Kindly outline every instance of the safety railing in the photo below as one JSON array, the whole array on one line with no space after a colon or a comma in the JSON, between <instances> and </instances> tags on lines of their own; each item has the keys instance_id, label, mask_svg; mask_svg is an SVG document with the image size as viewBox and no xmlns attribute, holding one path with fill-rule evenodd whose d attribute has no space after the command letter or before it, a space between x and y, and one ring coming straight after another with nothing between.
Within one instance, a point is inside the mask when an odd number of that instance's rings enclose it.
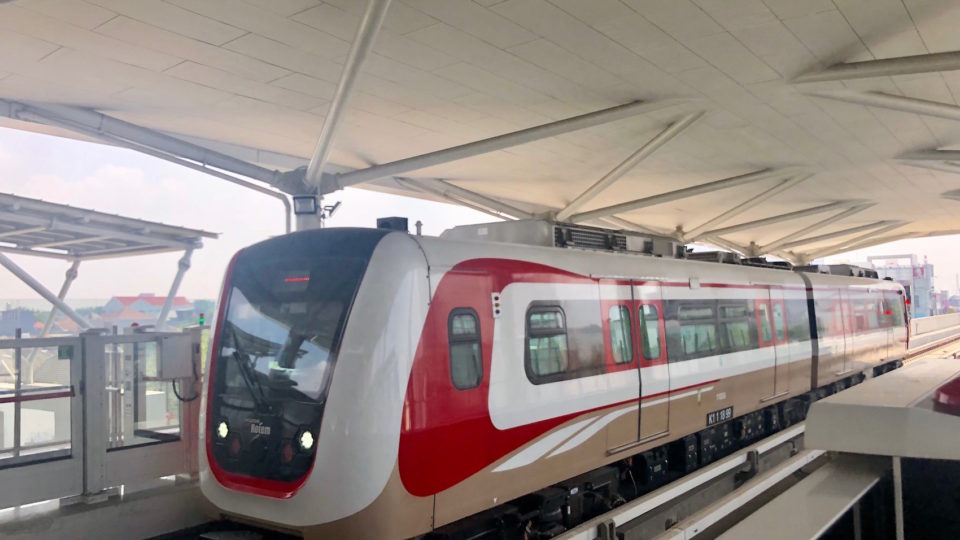
<instances>
[{"instance_id":1,"label":"safety railing","mask_svg":"<svg viewBox=\"0 0 960 540\"><path fill-rule=\"evenodd\" d=\"M89 332L76 337L22 338L0 339L0 486L0 509L51 499L71 500L98 499L119 486L130 486L165 476L190 475L197 473L196 447L199 406L198 396L202 329L193 327L183 332L148 332L123 335Z\"/></svg>"}]
</instances>

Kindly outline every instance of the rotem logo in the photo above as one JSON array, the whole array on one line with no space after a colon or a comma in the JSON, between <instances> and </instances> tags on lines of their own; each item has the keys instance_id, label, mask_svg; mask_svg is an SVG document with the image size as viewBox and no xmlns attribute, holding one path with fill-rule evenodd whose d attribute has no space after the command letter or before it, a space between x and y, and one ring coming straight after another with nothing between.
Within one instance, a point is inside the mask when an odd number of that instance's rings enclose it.
<instances>
[{"instance_id":1,"label":"rotem logo","mask_svg":"<svg viewBox=\"0 0 960 540\"><path fill-rule=\"evenodd\" d=\"M251 433L256 435L269 436L271 432L271 427L260 424L254 423L250 425L251 429Z\"/></svg>"}]
</instances>

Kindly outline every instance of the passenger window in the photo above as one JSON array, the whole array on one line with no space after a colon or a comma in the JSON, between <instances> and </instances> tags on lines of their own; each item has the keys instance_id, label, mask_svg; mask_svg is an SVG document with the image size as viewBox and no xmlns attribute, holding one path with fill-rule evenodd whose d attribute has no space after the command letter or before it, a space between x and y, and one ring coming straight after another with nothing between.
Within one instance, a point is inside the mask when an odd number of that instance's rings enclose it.
<instances>
[{"instance_id":1,"label":"passenger window","mask_svg":"<svg viewBox=\"0 0 960 540\"><path fill-rule=\"evenodd\" d=\"M614 362L618 364L624 364L633 361L632 336L632 329L630 311L628 307L620 305L610 307L609 314L610 342L613 353Z\"/></svg>"},{"instance_id":2,"label":"passenger window","mask_svg":"<svg viewBox=\"0 0 960 540\"><path fill-rule=\"evenodd\" d=\"M776 302L772 304L775 333L779 342L785 338L783 304Z\"/></svg>"},{"instance_id":3,"label":"passenger window","mask_svg":"<svg viewBox=\"0 0 960 540\"><path fill-rule=\"evenodd\" d=\"M648 360L656 360L660 358L659 314L656 306L652 305L643 305L640 310L641 350L644 358Z\"/></svg>"},{"instance_id":4,"label":"passenger window","mask_svg":"<svg viewBox=\"0 0 960 540\"><path fill-rule=\"evenodd\" d=\"M450 369L452 382L455 388L462 390L474 388L480 384L483 375L482 368L481 342L478 319L475 310L468 308L458 308L452 311L448 319L448 335L450 358Z\"/></svg>"},{"instance_id":5,"label":"passenger window","mask_svg":"<svg viewBox=\"0 0 960 540\"><path fill-rule=\"evenodd\" d=\"M767 304L763 303L764 304L758 304L757 311L759 315L761 327L761 340L764 342L769 342L772 338L772 330L770 324L770 318Z\"/></svg>"},{"instance_id":6,"label":"passenger window","mask_svg":"<svg viewBox=\"0 0 960 540\"><path fill-rule=\"evenodd\" d=\"M712 322L701 324L689 324L681 326L681 345L685 354L689 357L694 358L707 355L717 349L716 327Z\"/></svg>"},{"instance_id":7,"label":"passenger window","mask_svg":"<svg viewBox=\"0 0 960 540\"><path fill-rule=\"evenodd\" d=\"M527 323L527 349L526 360L528 375L535 384L557 379L556 375L562 374L568 370L568 352L565 319L564 312L558 307L548 306L538 307L528 310Z\"/></svg>"}]
</instances>

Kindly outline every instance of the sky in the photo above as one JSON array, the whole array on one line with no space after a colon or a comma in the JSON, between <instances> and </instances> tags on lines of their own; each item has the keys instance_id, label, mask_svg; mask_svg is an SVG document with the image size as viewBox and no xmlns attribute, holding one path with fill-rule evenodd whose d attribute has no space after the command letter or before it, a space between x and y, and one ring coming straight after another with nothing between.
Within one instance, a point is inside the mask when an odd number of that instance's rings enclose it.
<instances>
[{"instance_id":1,"label":"sky","mask_svg":"<svg viewBox=\"0 0 960 540\"><path fill-rule=\"evenodd\" d=\"M220 239L204 241L204 247L196 252L179 292L192 299L211 299L216 296L226 263L238 249L284 232L284 213L278 201L222 180L135 152L97 144L14 130L0 127L0 192L218 233ZM377 217L400 216L409 218L411 229L417 220L424 222L423 234L436 235L454 225L492 221L491 216L458 206L350 188L328 196L324 203L343 202L328 226L374 226ZM102 299L117 295L133 295L146 292L166 295L181 254L173 253L122 259L84 262L67 299ZM862 262L870 255L914 253L934 264L937 288L957 292L956 277L960 269L959 236L905 240L829 258L827 262ZM12 259L55 292L59 288L67 262L11 254ZM0 268L0 299L25 299L39 296L4 269Z\"/></svg>"}]
</instances>

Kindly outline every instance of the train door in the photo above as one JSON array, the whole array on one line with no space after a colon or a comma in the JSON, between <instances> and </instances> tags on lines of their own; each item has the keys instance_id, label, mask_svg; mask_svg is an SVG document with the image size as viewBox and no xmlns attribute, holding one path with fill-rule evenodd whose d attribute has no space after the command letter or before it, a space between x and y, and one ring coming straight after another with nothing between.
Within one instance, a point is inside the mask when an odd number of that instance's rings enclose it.
<instances>
[{"instance_id":1,"label":"train door","mask_svg":"<svg viewBox=\"0 0 960 540\"><path fill-rule=\"evenodd\" d=\"M774 397L786 394L789 386L790 362L791 358L787 323L785 297L782 289L770 289L770 313L772 324L772 335L776 358L774 374Z\"/></svg>"},{"instance_id":2,"label":"train door","mask_svg":"<svg viewBox=\"0 0 960 540\"><path fill-rule=\"evenodd\" d=\"M851 296L848 291L840 290L838 292L840 317L842 325L844 340L844 353L838 370L832 375L841 376L853 371L854 359L857 354L855 334L856 332L856 324Z\"/></svg>"},{"instance_id":3,"label":"train door","mask_svg":"<svg viewBox=\"0 0 960 540\"><path fill-rule=\"evenodd\" d=\"M638 369L640 353L636 321L636 312L632 282L616 279L599 279L603 332L608 341L605 362L606 374L616 373L616 379L621 384L627 384L634 388L631 392L631 397L639 401L642 390L642 383ZM640 408L612 419L606 429L608 450L617 451L625 447L635 445L639 438Z\"/></svg>"},{"instance_id":4,"label":"train door","mask_svg":"<svg viewBox=\"0 0 960 540\"><path fill-rule=\"evenodd\" d=\"M637 342L641 388L640 411L639 440L651 440L665 435L669 431L670 385L669 370L665 339L664 314L660 282L631 282L638 324Z\"/></svg>"},{"instance_id":5,"label":"train door","mask_svg":"<svg viewBox=\"0 0 960 540\"><path fill-rule=\"evenodd\" d=\"M764 366L769 366L773 368L773 372L770 377L763 382L763 400L769 399L777 394L776 378L777 366L777 346L773 315L772 302L767 295L767 299L756 300L755 312L758 336L758 340L760 347L759 351L770 360L764 362Z\"/></svg>"}]
</instances>

